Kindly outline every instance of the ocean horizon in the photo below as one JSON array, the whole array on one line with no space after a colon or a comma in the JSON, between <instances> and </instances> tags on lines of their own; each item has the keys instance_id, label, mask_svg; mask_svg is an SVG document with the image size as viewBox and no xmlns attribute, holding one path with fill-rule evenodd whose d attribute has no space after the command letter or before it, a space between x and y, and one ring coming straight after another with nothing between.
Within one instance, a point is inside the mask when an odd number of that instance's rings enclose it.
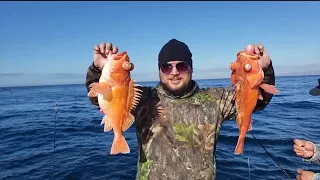
<instances>
[{"instance_id":1,"label":"ocean horizon","mask_svg":"<svg viewBox=\"0 0 320 180\"><path fill-rule=\"evenodd\" d=\"M0 92L0 153L0 180L32 179L55 179L59 180L70 179L88 180L86 179L131 180L135 179L137 168L138 148L134 124L124 135L131 149L131 153L126 155L110 156L109 154L113 137L113 132L104 133L100 123L103 116L89 101L84 83L73 85L49 85L10 87L3 87L7 89ZM302 76L276 76L276 86L280 90L280 94L275 95L269 104L264 110L253 114L253 128L252 132L257 139L257 141L248 133L245 140L244 154L237 156L233 154L238 138L238 129L235 121L225 121L222 126L220 135L218 140L216 154L217 180L259 180L263 179L270 180L288 179L278 167L277 162L293 180L296 175L296 169L300 168L320 172L319 166L303 162L293 151L293 138L309 140L315 143L320 143L320 127L319 123L320 111L320 98L309 95L309 90L317 85L318 75ZM196 80L200 87L226 87L231 84L228 78L218 79ZM148 82L137 82L144 86L155 86L158 81ZM55 102L58 100L57 115L55 111ZM268 151L275 161L268 156L263 147Z\"/></svg>"},{"instance_id":2,"label":"ocean horizon","mask_svg":"<svg viewBox=\"0 0 320 180\"><path fill-rule=\"evenodd\" d=\"M26 87L30 87L53 86L60 86L77 85L85 85L85 78L83 83L70 83L52 84L48 84L30 85L16 85L2 86L0 83L0 88L13 88ZM311 74L309 75L282 75L276 76L276 83L278 78L284 78L289 77L287 78L294 77L310 77L319 76L320 79L320 74ZM216 80L230 80L230 77L226 77L222 78L204 78L194 79L192 80L199 81ZM153 81L145 80L141 80L139 81L135 81L138 83L157 83L160 81L158 80L151 80ZM314 82L317 83L317 81Z\"/></svg>"}]
</instances>

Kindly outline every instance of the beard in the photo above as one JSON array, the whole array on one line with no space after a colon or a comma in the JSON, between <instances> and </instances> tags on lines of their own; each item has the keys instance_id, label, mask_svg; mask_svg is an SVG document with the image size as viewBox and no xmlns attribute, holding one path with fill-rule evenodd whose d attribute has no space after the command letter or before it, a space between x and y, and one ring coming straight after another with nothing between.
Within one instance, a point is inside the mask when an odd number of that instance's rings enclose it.
<instances>
[{"instance_id":1,"label":"beard","mask_svg":"<svg viewBox=\"0 0 320 180\"><path fill-rule=\"evenodd\" d=\"M180 88L176 89L173 90L168 83L164 83L160 81L160 84L165 91L170 95L178 96L182 96L188 93L189 91L193 86L193 84L191 80L186 84L183 84Z\"/></svg>"}]
</instances>

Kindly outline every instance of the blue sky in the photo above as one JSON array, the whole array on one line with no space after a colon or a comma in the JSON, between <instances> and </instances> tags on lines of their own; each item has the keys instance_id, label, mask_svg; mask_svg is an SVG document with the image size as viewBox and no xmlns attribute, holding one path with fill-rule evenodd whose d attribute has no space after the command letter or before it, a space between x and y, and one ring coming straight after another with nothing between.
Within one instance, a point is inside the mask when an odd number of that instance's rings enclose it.
<instances>
[{"instance_id":1,"label":"blue sky","mask_svg":"<svg viewBox=\"0 0 320 180\"><path fill-rule=\"evenodd\" d=\"M0 2L0 40L0 86L53 84L84 83L87 69L92 62L94 45L104 41L110 41L119 46L120 51L127 51L132 61L135 65L135 69L131 74L137 81L158 80L157 65L157 55L163 45L168 41L173 38L186 42L193 53L194 67L194 79L229 77L228 64L235 60L236 53L250 43L262 43L270 53L277 74L315 72L320 72L319 52L320 48L320 26L318 22L320 15L320 3L316 2Z\"/></svg>"}]
</instances>

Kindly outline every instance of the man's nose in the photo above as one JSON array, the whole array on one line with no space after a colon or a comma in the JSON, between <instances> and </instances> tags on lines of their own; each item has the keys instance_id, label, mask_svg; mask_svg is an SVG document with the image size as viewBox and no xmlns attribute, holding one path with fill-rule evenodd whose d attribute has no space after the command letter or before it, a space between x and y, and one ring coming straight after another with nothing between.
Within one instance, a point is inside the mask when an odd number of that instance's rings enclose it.
<instances>
[{"instance_id":1,"label":"man's nose","mask_svg":"<svg viewBox=\"0 0 320 180\"><path fill-rule=\"evenodd\" d=\"M179 72L175 66L174 66L171 72L171 75L179 75Z\"/></svg>"}]
</instances>

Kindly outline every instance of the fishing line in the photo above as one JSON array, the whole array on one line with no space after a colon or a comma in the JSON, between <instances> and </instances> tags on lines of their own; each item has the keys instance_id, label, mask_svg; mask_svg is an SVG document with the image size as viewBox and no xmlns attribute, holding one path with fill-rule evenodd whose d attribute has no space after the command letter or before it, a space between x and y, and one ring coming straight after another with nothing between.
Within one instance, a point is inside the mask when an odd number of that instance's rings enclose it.
<instances>
[{"instance_id":1,"label":"fishing line","mask_svg":"<svg viewBox=\"0 0 320 180\"><path fill-rule=\"evenodd\" d=\"M56 121L58 109L58 104L57 100L55 106L55 110L54 125L54 138L53 149L52 164L52 178L54 178L54 164L55 154L55 150L56 144L55 146L56 138Z\"/></svg>"},{"instance_id":2,"label":"fishing line","mask_svg":"<svg viewBox=\"0 0 320 180\"><path fill-rule=\"evenodd\" d=\"M249 180L251 180L251 176L250 167L249 157L248 159L248 164L249 176Z\"/></svg>"},{"instance_id":3,"label":"fishing line","mask_svg":"<svg viewBox=\"0 0 320 180\"><path fill-rule=\"evenodd\" d=\"M279 168L288 178L288 179L293 180L291 178L283 168L275 161L271 155L266 149L255 137L251 131L248 131L253 137L258 144L264 149L267 154L276 164Z\"/></svg>"}]
</instances>

